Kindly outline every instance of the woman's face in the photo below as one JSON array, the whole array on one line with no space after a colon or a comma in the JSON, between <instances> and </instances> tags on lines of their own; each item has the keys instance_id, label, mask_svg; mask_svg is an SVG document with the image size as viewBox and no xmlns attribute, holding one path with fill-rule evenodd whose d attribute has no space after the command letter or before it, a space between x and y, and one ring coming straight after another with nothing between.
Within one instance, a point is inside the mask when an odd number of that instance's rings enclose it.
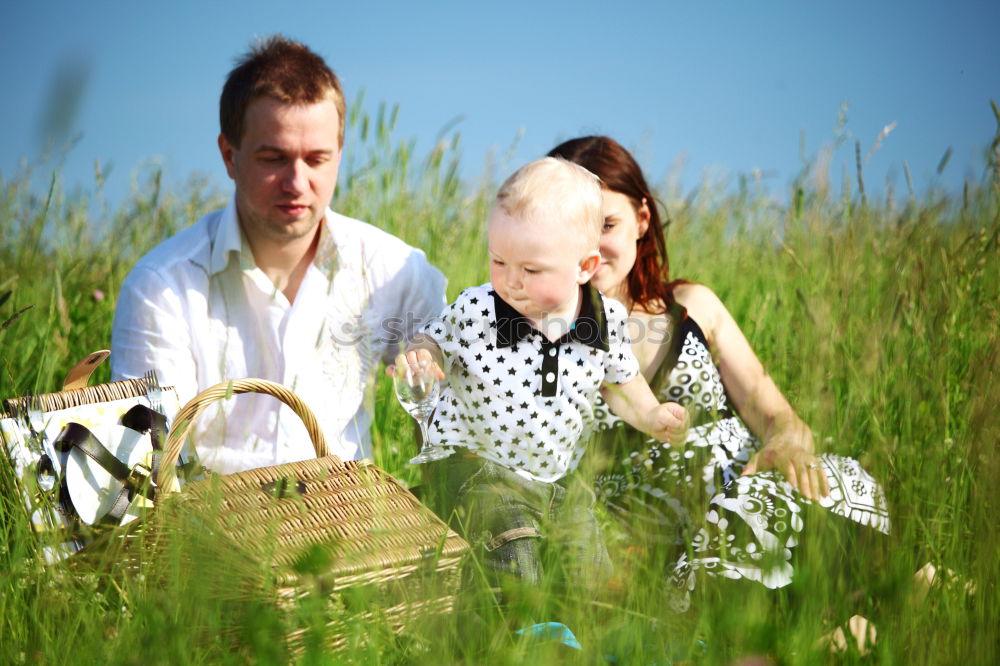
<instances>
[{"instance_id":1,"label":"woman's face","mask_svg":"<svg viewBox=\"0 0 1000 666\"><path fill-rule=\"evenodd\" d=\"M648 228L650 214L647 202L643 200L637 211L629 197L621 193L606 189L602 191L604 223L599 248L601 256L601 264L591 281L601 292L628 305L626 279L635 262L637 241L645 234Z\"/></svg>"}]
</instances>

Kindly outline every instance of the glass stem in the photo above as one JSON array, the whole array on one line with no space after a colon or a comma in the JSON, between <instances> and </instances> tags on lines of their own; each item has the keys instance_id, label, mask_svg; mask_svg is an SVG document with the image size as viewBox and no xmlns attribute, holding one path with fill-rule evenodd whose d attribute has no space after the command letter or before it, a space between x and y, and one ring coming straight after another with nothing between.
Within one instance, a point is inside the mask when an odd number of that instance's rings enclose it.
<instances>
[{"instance_id":1,"label":"glass stem","mask_svg":"<svg viewBox=\"0 0 1000 666\"><path fill-rule=\"evenodd\" d=\"M418 420L420 426L421 432L421 438L422 438L420 450L423 451L429 444L429 439L428 426L427 419L422 418Z\"/></svg>"}]
</instances>

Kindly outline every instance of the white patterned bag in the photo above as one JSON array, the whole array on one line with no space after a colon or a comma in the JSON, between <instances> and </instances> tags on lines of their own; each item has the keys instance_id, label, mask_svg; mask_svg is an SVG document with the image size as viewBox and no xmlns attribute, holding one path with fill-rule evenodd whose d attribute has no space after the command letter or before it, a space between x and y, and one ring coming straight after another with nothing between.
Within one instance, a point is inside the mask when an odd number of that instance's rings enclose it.
<instances>
[{"instance_id":1,"label":"white patterned bag","mask_svg":"<svg viewBox=\"0 0 1000 666\"><path fill-rule=\"evenodd\" d=\"M38 534L43 554L48 563L59 560L78 551L104 529L135 519L142 508L151 506L152 488L148 478L158 465L159 451L180 404L174 389L159 386L153 372L141 378L90 386L86 385L92 372L109 354L101 350L86 357L68 375L60 392L4 400L0 412L0 442L10 465L33 530ZM193 478L197 463L193 451L186 447L178 463L178 478Z\"/></svg>"}]
</instances>

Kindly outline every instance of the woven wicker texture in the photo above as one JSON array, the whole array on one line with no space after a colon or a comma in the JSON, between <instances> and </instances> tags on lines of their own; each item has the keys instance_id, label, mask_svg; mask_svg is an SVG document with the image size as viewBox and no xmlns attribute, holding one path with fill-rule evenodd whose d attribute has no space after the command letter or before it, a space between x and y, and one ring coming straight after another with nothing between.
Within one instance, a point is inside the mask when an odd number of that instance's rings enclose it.
<instances>
[{"instance_id":1,"label":"woven wicker texture","mask_svg":"<svg viewBox=\"0 0 1000 666\"><path fill-rule=\"evenodd\" d=\"M211 551L226 553L226 566L245 566L248 580L275 588L285 604L320 581L330 594L364 589L376 605L364 610L388 618L400 629L414 613L446 612L453 607L459 584L461 560L469 545L387 473L367 460L346 462L326 453L326 443L311 411L294 393L275 383L250 379L215 385L199 394L181 409L167 438L158 486L168 484L176 459L194 419L212 402L240 393L257 392L272 395L289 405L303 419L319 458L224 475L186 484L178 494L161 493L156 510L146 519L123 530L97 548L86 549L80 554L93 562L96 557L120 572L146 573L151 562L168 553L178 540L206 544ZM220 596L242 595L241 589L219 589ZM297 641L295 633L289 635L290 645Z\"/></svg>"},{"instance_id":2,"label":"woven wicker texture","mask_svg":"<svg viewBox=\"0 0 1000 666\"><path fill-rule=\"evenodd\" d=\"M175 416L173 425L164 446L164 455L160 465L161 475L156 484L162 488L173 488L176 475L175 465L188 434L198 415L214 402L240 394L253 392L266 394L277 398L287 405L301 418L313 444L318 459L329 455L324 436L312 412L298 396L282 385L261 379L242 379L217 384L202 391L188 402Z\"/></svg>"},{"instance_id":3,"label":"woven wicker texture","mask_svg":"<svg viewBox=\"0 0 1000 666\"><path fill-rule=\"evenodd\" d=\"M82 405L108 402L145 395L151 387L149 378L137 378L51 393L7 399L2 403L6 414L0 412L0 419L35 407L45 412L66 409Z\"/></svg>"}]
</instances>

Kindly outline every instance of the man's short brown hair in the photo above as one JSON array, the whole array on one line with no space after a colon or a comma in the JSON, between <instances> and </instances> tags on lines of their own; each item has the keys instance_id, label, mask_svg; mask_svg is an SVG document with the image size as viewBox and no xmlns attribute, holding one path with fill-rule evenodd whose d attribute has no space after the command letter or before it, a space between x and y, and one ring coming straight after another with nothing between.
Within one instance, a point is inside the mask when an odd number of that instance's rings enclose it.
<instances>
[{"instance_id":1,"label":"man's short brown hair","mask_svg":"<svg viewBox=\"0 0 1000 666\"><path fill-rule=\"evenodd\" d=\"M339 79L322 58L303 44L275 35L257 43L237 61L236 67L229 73L220 97L220 125L222 134L231 145L238 148L243 137L246 109L258 98L269 97L283 103L294 104L313 104L332 98L337 108L339 118L338 141L343 147L345 118L345 101Z\"/></svg>"}]
</instances>

